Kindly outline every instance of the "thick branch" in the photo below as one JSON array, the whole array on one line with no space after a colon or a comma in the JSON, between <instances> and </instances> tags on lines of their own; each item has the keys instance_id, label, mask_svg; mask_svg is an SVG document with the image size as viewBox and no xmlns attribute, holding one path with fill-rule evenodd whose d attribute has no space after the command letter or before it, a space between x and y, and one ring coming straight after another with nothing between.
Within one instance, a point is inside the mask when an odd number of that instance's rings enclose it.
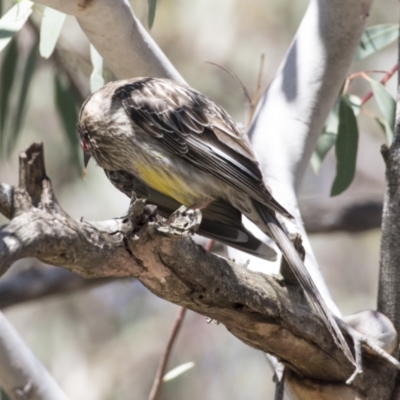
<instances>
[{"instance_id":1,"label":"thick branch","mask_svg":"<svg viewBox=\"0 0 400 400\"><path fill-rule=\"evenodd\" d=\"M244 266L235 264L207 252L188 237L177 237L158 232L161 223L164 233L169 227L150 214L138 215L122 220L118 219L99 223L91 223L72 219L61 210L51 190L51 185L45 173L41 145L35 144L20 155L20 185L14 191L15 216L9 224L0 228L0 269L3 274L18 258L33 256L44 262L64 267L86 277L112 277L130 276L135 277L158 296L207 316L224 324L230 332L249 345L274 355L300 374L315 379L343 382L352 374L352 367L333 342L324 325L310 308L300 286L286 284L278 279L249 271ZM354 385L369 377L369 371L377 363L366 361L365 374ZM27 181L30 176L35 182ZM41 180L33 178L41 176Z\"/></svg>"},{"instance_id":2,"label":"thick branch","mask_svg":"<svg viewBox=\"0 0 400 400\"><path fill-rule=\"evenodd\" d=\"M184 80L134 15L128 1L122 0L71 1L59 0L38 0L37 2L76 17L78 22L90 41L102 56L108 66L119 79L143 76L164 77L180 81Z\"/></svg>"}]
</instances>

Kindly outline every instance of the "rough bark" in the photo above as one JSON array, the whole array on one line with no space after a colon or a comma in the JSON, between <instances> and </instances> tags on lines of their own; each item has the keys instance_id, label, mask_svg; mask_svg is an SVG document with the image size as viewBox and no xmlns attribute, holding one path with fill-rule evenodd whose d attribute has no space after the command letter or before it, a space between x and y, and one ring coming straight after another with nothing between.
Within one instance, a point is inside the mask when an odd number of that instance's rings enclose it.
<instances>
[{"instance_id":1,"label":"rough bark","mask_svg":"<svg viewBox=\"0 0 400 400\"><path fill-rule=\"evenodd\" d=\"M378 310L389 318L398 332L400 332L400 248L398 244L400 235L400 78L398 78L397 106L394 139L389 149L386 145L382 147L382 154L386 165L385 182L385 191L382 221L382 235L381 240L380 265L378 295ZM392 389L395 384L396 375L397 377L397 392L399 392L399 375L392 371L390 383ZM398 347L395 354L398 358L399 352ZM400 40L399 42L399 58L400 56Z\"/></svg>"},{"instance_id":2,"label":"rough bark","mask_svg":"<svg viewBox=\"0 0 400 400\"><path fill-rule=\"evenodd\" d=\"M311 310L299 285L287 284L277 277L271 277L250 271L243 266L223 259L205 251L202 247L195 244L189 236L177 236L165 233L169 225L157 217L152 211L141 214L136 212L129 218L98 222L79 221L71 218L60 207L52 191L50 182L45 172L42 145L36 143L20 154L20 184L12 190L11 222L0 228L0 269L3 274L17 260L23 257L35 257L44 262L64 267L85 277L135 277L157 296L183 306L220 322L239 339L253 347L274 355L285 363L294 373L312 380L322 380L339 387L352 374L352 367L334 344L329 334L317 315ZM382 395L382 372L394 368L366 355L363 373L346 392L352 393L351 398L356 398L357 393L374 393L378 387ZM144 209L137 200L130 209ZM2 207L5 211L11 207Z\"/></svg>"}]
</instances>

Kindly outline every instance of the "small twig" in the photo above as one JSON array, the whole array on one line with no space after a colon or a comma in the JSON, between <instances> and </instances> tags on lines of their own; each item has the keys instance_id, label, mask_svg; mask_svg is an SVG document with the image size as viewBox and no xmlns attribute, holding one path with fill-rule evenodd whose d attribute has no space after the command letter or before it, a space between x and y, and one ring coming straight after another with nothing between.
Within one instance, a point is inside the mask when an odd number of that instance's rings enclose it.
<instances>
[{"instance_id":1,"label":"small twig","mask_svg":"<svg viewBox=\"0 0 400 400\"><path fill-rule=\"evenodd\" d=\"M388 71L386 70L363 70L365 71L361 71L348 75L347 79L352 80L361 76L363 75L361 74L371 74L375 73L382 74L387 74Z\"/></svg>"},{"instance_id":2,"label":"small twig","mask_svg":"<svg viewBox=\"0 0 400 400\"><path fill-rule=\"evenodd\" d=\"M160 360L151 390L149 395L148 400L156 400L160 391L163 376L164 376L166 366L170 356L173 345L176 340L178 334L182 325L186 311L186 308L182 307L179 307L171 333L164 352ZM204 249L210 252L215 240L209 239L204 246Z\"/></svg>"},{"instance_id":3,"label":"small twig","mask_svg":"<svg viewBox=\"0 0 400 400\"><path fill-rule=\"evenodd\" d=\"M245 97L249 104L251 104L252 100L246 88L239 78L234 72L227 68L222 66L222 65L209 61L206 60L205 63L216 66L220 68L229 74L241 87L243 91Z\"/></svg>"},{"instance_id":4,"label":"small twig","mask_svg":"<svg viewBox=\"0 0 400 400\"><path fill-rule=\"evenodd\" d=\"M174 325L169 338L165 351L160 360L152 387L149 395L148 400L157 400L158 396L161 386L166 366L174 343L181 328L186 311L186 308L182 307L179 307L175 320Z\"/></svg>"},{"instance_id":5,"label":"small twig","mask_svg":"<svg viewBox=\"0 0 400 400\"><path fill-rule=\"evenodd\" d=\"M263 52L260 59L260 64L258 76L256 89L252 99L249 105L248 115L247 116L246 129L248 129L251 123L257 105L259 101L261 95L261 91L263 74L264 67L265 55Z\"/></svg>"}]
</instances>

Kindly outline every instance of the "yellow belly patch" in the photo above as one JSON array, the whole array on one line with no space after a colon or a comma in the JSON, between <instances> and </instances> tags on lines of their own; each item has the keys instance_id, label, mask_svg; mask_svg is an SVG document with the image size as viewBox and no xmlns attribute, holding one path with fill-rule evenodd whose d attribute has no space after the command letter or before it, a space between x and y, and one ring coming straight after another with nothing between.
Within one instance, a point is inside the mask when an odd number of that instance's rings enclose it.
<instances>
[{"instance_id":1,"label":"yellow belly patch","mask_svg":"<svg viewBox=\"0 0 400 400\"><path fill-rule=\"evenodd\" d=\"M171 173L171 171L164 171L160 168L152 168L135 165L138 171L141 179L149 186L154 189L174 199L187 207L191 207L197 202L196 199L200 199L203 197L200 193L196 193L185 183L183 179Z\"/></svg>"}]
</instances>

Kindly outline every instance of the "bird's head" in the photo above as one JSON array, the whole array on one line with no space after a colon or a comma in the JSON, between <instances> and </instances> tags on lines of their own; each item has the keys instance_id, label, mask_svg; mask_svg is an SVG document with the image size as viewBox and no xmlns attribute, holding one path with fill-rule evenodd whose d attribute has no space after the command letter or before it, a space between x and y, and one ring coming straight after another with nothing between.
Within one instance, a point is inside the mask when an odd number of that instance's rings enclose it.
<instances>
[{"instance_id":1,"label":"bird's head","mask_svg":"<svg viewBox=\"0 0 400 400\"><path fill-rule=\"evenodd\" d=\"M94 158L100 167L110 170L116 170L120 167L119 156L126 146L126 135L123 134L124 131L123 126L127 118L123 109L112 102L111 96L113 91L109 84L90 96L83 104L79 115L79 119L77 125L77 132L79 136L81 147L83 151L85 170L90 159Z\"/></svg>"}]
</instances>

